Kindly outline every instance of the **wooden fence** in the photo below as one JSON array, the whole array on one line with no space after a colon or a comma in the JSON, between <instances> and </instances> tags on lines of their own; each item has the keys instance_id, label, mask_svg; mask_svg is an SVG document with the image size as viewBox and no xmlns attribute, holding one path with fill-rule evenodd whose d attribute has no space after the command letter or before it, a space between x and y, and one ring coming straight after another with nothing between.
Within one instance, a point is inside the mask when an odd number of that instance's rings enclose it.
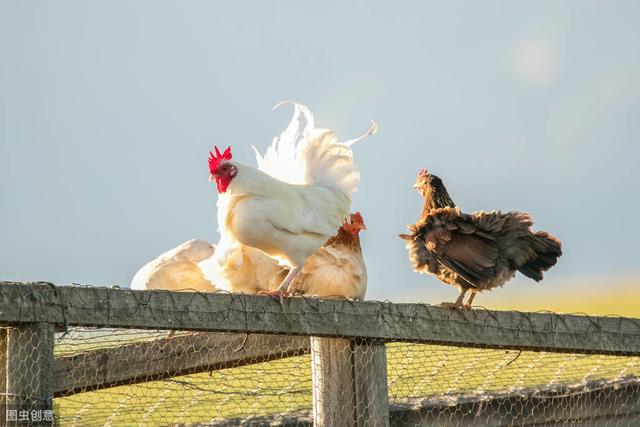
<instances>
[{"instance_id":1,"label":"wooden fence","mask_svg":"<svg viewBox=\"0 0 640 427\"><path fill-rule=\"evenodd\" d=\"M239 366L310 353L313 367L313 420L316 425L331 425L327 420L349 420L355 412L370 425L388 425L390 412L388 404L385 341L402 341L467 347L631 356L640 356L640 321L629 318L490 311L486 310L456 311L428 305L291 298L281 304L268 297L231 294L182 293L73 286L58 287L48 283L23 283L1 282L0 290L0 363L6 373L0 380L0 387L7 405L16 405L35 399L50 407L53 398L93 390ZM196 335L177 335L150 342L134 343L85 352L78 355L54 357L54 331L62 331L73 326L112 328L159 329L196 331ZM336 405L330 397L339 393L348 397L348 405ZM123 367L121 360L145 359L145 369L132 362ZM206 348L221 348L216 357L204 357ZM24 370L25 359L38 364L38 369ZM276 347L284 349L276 353L266 353L258 349ZM345 425L356 425L360 422L354 419Z\"/></svg>"}]
</instances>

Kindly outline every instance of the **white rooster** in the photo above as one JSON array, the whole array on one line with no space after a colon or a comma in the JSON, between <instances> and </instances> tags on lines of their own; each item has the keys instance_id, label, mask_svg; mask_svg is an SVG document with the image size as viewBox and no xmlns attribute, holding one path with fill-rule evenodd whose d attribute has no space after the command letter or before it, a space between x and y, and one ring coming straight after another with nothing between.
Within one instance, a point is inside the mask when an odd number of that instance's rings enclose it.
<instances>
[{"instance_id":1,"label":"white rooster","mask_svg":"<svg viewBox=\"0 0 640 427\"><path fill-rule=\"evenodd\" d=\"M334 132L327 129L316 129L312 113L305 107L295 102L293 118L285 131L275 139L263 158L256 152L259 170L232 160L230 147L221 153L216 146L209 159L210 181L215 181L220 197L218 203L218 222L222 239L257 249L276 259L290 270L278 289L269 293L281 297L288 294L290 283L298 277L307 259L331 237L335 235L348 216L351 205L351 195L357 188L359 176L350 147L355 142L376 131L375 122L366 134L359 138L342 143L338 141ZM301 121L304 117L307 125L301 130Z\"/></svg>"},{"instance_id":2,"label":"white rooster","mask_svg":"<svg viewBox=\"0 0 640 427\"><path fill-rule=\"evenodd\" d=\"M176 291L191 291L212 292L216 291L214 285L205 277L198 264L214 255L215 247L205 240L193 239L182 244L164 253L154 260L148 263L139 270L132 280L130 288L136 290L162 289Z\"/></svg>"}]
</instances>

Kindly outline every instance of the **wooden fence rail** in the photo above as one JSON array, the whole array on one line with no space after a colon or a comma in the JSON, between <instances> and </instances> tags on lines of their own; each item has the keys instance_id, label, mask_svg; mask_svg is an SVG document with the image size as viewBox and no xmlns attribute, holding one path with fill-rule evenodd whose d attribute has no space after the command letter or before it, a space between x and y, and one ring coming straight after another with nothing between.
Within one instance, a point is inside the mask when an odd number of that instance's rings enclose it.
<instances>
[{"instance_id":1,"label":"wooden fence rail","mask_svg":"<svg viewBox=\"0 0 640 427\"><path fill-rule=\"evenodd\" d=\"M187 292L147 291L69 286L56 287L51 284L0 282L0 325L10 325L28 322L44 322L64 326L83 326L186 330L216 332L280 334L404 341L486 348L500 348L578 353L624 355L640 355L640 320L617 317L595 317L549 313L529 313L481 310L458 311L422 304L402 304L297 298L288 298L281 304L268 297L233 294L207 294Z\"/></svg>"}]
</instances>

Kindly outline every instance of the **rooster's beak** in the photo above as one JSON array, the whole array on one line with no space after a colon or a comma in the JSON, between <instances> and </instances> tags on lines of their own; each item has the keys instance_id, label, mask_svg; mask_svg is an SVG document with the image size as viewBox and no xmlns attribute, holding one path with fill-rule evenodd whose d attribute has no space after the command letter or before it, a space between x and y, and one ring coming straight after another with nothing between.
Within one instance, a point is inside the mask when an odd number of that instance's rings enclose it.
<instances>
[{"instance_id":1,"label":"rooster's beak","mask_svg":"<svg viewBox=\"0 0 640 427\"><path fill-rule=\"evenodd\" d=\"M215 181L215 176L212 174L210 174L209 177L209 182L211 182Z\"/></svg>"}]
</instances>

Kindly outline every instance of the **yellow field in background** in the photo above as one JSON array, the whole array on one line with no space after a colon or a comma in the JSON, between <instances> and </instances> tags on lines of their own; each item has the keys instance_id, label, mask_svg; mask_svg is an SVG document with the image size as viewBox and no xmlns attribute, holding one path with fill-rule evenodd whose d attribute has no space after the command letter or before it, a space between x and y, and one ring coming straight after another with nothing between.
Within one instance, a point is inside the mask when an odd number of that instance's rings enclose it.
<instances>
[{"instance_id":1,"label":"yellow field in background","mask_svg":"<svg viewBox=\"0 0 640 427\"><path fill-rule=\"evenodd\" d=\"M484 306L500 310L539 311L550 311L566 313L583 313L595 315L616 315L640 318L640 277L624 277L611 279L601 278L555 283L551 281L528 285L525 292L520 291L525 288L511 289L506 287L489 294L483 294L478 297L478 303ZM537 286L544 286L541 291Z\"/></svg>"}]
</instances>

